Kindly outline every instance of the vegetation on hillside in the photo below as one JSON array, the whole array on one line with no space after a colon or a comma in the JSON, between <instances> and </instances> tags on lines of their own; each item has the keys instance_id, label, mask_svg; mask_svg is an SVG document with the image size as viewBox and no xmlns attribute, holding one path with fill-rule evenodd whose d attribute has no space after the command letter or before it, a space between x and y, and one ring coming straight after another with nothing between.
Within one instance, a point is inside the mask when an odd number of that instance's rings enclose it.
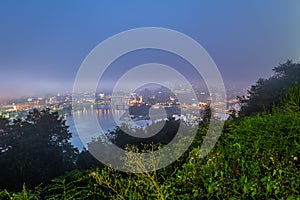
<instances>
[{"instance_id":1,"label":"vegetation on hillside","mask_svg":"<svg viewBox=\"0 0 300 200\"><path fill-rule=\"evenodd\" d=\"M288 88L282 89L280 95L275 97L274 102L264 102L271 107L259 105L259 109L253 108L255 100L264 99L265 93L261 93L260 89L268 86L263 84L257 89L253 90L249 99L244 104L248 109L249 115L242 109L240 117L233 116L225 122L223 133L213 150L204 158L199 157L201 145L206 133L209 121L204 121L199 125L196 136L191 146L182 156L169 166L152 172L132 174L118 171L106 166L99 167L94 163L92 168L87 170L77 169L55 178L48 182L41 181L41 184L37 184L33 187L20 181L23 186L18 192L11 193L6 190L5 181L1 178L1 186L0 199L139 199L300 199L300 88L295 80ZM124 135L116 133L115 143L125 148L128 152L127 160L139 162L130 152L150 152L158 148L164 147L163 144L147 143L143 149L138 140L136 145L132 142L128 146L124 142ZM5 133L11 129L2 118L1 131L2 137L7 139L0 141L8 141ZM285 74L293 63L289 62L283 68L277 69ZM0 146L4 149L11 148L10 142L2 142ZM295 64L294 73L296 81L299 77L296 73L300 64ZM183 141L188 140L188 136L179 139ZM138 163L138 167L144 167L142 163ZM89 157L82 156L82 161ZM277 83L277 87L285 86ZM1 150L5 153L9 150ZM7 160L1 160L2 164ZM279 82L283 81L278 77ZM22 158L18 157L22 162Z\"/></svg>"}]
</instances>

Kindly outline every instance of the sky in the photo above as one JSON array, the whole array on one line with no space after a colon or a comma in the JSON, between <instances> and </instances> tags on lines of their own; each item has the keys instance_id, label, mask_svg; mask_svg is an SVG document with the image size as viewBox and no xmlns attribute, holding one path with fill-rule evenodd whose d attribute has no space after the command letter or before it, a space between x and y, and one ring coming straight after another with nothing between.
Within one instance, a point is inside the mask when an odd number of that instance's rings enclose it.
<instances>
[{"instance_id":1,"label":"sky","mask_svg":"<svg viewBox=\"0 0 300 200\"><path fill-rule=\"evenodd\" d=\"M160 27L172 29L183 33L194 39L204 47L216 64L225 83L241 87L249 87L259 78L268 78L272 73L272 69L288 59L300 61L300 1L296 0L282 1L276 0L230 1L219 1L215 0L205 1L120 1L113 1L43 0L0 0L0 98L56 92L71 91L79 67L91 50L104 40L120 32L135 28L146 27ZM138 56L134 58L143 60L143 56ZM127 64L136 62L126 60ZM163 62L164 57L157 60ZM114 71L109 74L113 77Z\"/></svg>"}]
</instances>

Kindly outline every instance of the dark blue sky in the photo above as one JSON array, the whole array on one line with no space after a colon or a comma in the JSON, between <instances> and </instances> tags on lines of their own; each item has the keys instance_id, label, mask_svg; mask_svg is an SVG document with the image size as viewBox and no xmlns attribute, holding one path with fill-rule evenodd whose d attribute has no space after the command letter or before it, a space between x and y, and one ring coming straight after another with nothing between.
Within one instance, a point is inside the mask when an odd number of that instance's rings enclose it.
<instances>
[{"instance_id":1,"label":"dark blue sky","mask_svg":"<svg viewBox=\"0 0 300 200\"><path fill-rule=\"evenodd\" d=\"M191 37L200 43L208 52L216 63L226 83L233 83L240 86L250 86L260 77L267 77L271 75L271 69L279 64L285 62L288 58L299 62L300 54L300 1L295 0L283 1L276 0L236 1L147 1L64 1L58 0L46 1L0 0L0 97L38 93L71 90L76 73L82 61L95 46L107 38L122 31L138 27L153 26L169 28L179 31Z\"/></svg>"}]
</instances>

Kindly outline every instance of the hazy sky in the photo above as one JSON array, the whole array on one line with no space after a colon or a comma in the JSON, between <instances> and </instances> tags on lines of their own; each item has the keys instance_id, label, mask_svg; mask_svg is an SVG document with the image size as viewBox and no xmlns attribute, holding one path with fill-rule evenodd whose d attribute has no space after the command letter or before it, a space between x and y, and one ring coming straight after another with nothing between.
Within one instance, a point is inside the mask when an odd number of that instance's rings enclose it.
<instances>
[{"instance_id":1,"label":"hazy sky","mask_svg":"<svg viewBox=\"0 0 300 200\"><path fill-rule=\"evenodd\" d=\"M53 0L49 1L31 0L0 0L0 97L58 91L71 90L74 79L82 61L95 46L110 36L129 29L148 26L163 27L179 31L191 37L200 43L208 52L216 63L225 82L241 86L250 86L260 77L269 77L272 73L271 69L287 59L300 60L300 1L296 0L282 1L274 0L238 1L174 1L99 1Z\"/></svg>"}]
</instances>

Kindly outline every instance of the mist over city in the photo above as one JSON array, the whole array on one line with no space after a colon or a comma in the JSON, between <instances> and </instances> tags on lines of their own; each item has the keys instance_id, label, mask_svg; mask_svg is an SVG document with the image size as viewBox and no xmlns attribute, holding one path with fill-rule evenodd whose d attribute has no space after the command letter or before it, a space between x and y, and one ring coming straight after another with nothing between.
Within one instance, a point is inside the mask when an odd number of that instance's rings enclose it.
<instances>
[{"instance_id":1,"label":"mist over city","mask_svg":"<svg viewBox=\"0 0 300 200\"><path fill-rule=\"evenodd\" d=\"M298 24L299 15L297 11L297 1L285 4L281 2L273 3L262 3L258 1L250 4L237 1L228 2L208 2L204 4L195 1L188 3L168 1L158 3L144 2L112 2L104 4L100 2L87 3L83 6L79 1L71 2L65 1L53 3L49 1L42 2L32 1L27 2L19 1L3 1L0 8L1 12L0 64L1 68L0 78L2 83L0 87L1 98L13 96L18 97L29 94L53 93L65 91L71 91L76 74L81 64L90 51L98 44L109 37L120 32L134 28L152 26L170 28L184 33L200 43L207 51L215 62L219 69L226 85L234 85L240 88L249 88L259 78L265 78L271 75L271 69L279 64L289 59L297 61L299 53L299 36L300 32ZM131 56L123 56L117 67L110 72L112 76L120 70L125 68L125 70L139 63L151 61L164 62L175 67L185 69L185 64L177 63L178 59L170 59L171 55L160 55L156 52L149 53L145 52Z\"/></svg>"}]
</instances>

